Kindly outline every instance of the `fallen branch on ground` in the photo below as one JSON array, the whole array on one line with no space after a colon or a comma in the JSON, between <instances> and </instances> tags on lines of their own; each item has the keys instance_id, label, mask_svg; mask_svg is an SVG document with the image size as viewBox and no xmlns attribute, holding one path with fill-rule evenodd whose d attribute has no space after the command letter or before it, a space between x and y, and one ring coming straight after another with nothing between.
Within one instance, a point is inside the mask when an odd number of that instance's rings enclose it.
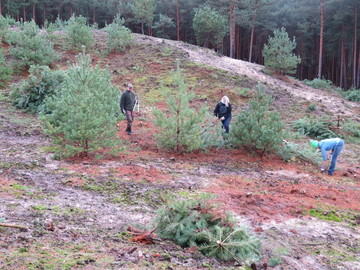
<instances>
[{"instance_id":1,"label":"fallen branch on ground","mask_svg":"<svg viewBox=\"0 0 360 270\"><path fill-rule=\"evenodd\" d=\"M25 226L14 224L12 224L0 223L0 227L6 227L15 228L27 230L29 229Z\"/></svg>"},{"instance_id":2,"label":"fallen branch on ground","mask_svg":"<svg viewBox=\"0 0 360 270\"><path fill-rule=\"evenodd\" d=\"M154 232L156 228L156 227L150 231L142 231L135 228L129 226L127 229L127 231L133 235L135 236L130 240L134 242L139 242L143 244L150 244L154 243L155 240L160 240Z\"/></svg>"}]
</instances>

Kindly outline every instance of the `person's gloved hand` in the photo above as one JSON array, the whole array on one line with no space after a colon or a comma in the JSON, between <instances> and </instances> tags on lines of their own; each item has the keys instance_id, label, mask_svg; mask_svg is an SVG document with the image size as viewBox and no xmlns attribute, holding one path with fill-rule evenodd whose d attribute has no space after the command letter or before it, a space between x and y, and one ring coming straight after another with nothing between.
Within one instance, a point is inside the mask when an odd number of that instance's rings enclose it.
<instances>
[{"instance_id":1,"label":"person's gloved hand","mask_svg":"<svg viewBox=\"0 0 360 270\"><path fill-rule=\"evenodd\" d=\"M332 155L330 154L327 158L327 160L331 160L332 159Z\"/></svg>"},{"instance_id":2,"label":"person's gloved hand","mask_svg":"<svg viewBox=\"0 0 360 270\"><path fill-rule=\"evenodd\" d=\"M225 117L224 116L220 118L221 121L225 120Z\"/></svg>"},{"instance_id":3,"label":"person's gloved hand","mask_svg":"<svg viewBox=\"0 0 360 270\"><path fill-rule=\"evenodd\" d=\"M321 172L325 172L325 167L323 165L320 170Z\"/></svg>"},{"instance_id":4,"label":"person's gloved hand","mask_svg":"<svg viewBox=\"0 0 360 270\"><path fill-rule=\"evenodd\" d=\"M123 114L126 114L126 111L123 109L121 110Z\"/></svg>"}]
</instances>

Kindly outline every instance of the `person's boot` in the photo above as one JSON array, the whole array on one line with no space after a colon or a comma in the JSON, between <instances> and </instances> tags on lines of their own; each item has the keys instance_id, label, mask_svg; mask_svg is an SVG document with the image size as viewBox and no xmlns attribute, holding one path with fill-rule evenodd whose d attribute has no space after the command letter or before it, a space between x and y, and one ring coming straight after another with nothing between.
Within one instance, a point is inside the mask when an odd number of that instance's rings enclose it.
<instances>
[{"instance_id":1,"label":"person's boot","mask_svg":"<svg viewBox=\"0 0 360 270\"><path fill-rule=\"evenodd\" d=\"M129 127L128 130L128 135L131 135L132 134L131 129L131 127Z\"/></svg>"},{"instance_id":2,"label":"person's boot","mask_svg":"<svg viewBox=\"0 0 360 270\"><path fill-rule=\"evenodd\" d=\"M129 132L129 127L127 127L125 131L128 132Z\"/></svg>"}]
</instances>

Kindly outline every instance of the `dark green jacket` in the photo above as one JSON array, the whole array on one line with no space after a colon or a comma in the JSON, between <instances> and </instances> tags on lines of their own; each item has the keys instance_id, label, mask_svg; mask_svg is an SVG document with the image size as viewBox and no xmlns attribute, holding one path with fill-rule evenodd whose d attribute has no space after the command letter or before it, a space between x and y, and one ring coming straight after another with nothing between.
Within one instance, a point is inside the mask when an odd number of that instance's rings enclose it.
<instances>
[{"instance_id":1,"label":"dark green jacket","mask_svg":"<svg viewBox=\"0 0 360 270\"><path fill-rule=\"evenodd\" d=\"M125 110L132 111L134 107L135 103L136 100L135 95L132 91L127 90L123 92L120 99L120 108L122 112Z\"/></svg>"}]
</instances>

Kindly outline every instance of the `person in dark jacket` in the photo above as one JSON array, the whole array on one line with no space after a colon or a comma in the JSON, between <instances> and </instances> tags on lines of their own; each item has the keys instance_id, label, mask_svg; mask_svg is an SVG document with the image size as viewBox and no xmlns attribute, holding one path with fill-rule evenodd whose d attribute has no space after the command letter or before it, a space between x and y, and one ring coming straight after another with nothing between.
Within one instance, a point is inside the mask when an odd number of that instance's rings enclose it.
<instances>
[{"instance_id":1,"label":"person in dark jacket","mask_svg":"<svg viewBox=\"0 0 360 270\"><path fill-rule=\"evenodd\" d=\"M232 109L232 107L228 97L224 95L219 103L218 102L214 110L214 115L218 117L221 121L226 133L229 133L229 130L230 122L232 118L232 113L231 115Z\"/></svg>"},{"instance_id":2,"label":"person in dark jacket","mask_svg":"<svg viewBox=\"0 0 360 270\"><path fill-rule=\"evenodd\" d=\"M127 122L127 126L126 131L129 135L132 134L132 124L134 120L134 108L136 100L135 93L134 95L133 89L133 85L129 83L127 86L127 90L124 91L121 96L120 101L120 108L122 113L126 116Z\"/></svg>"},{"instance_id":3,"label":"person in dark jacket","mask_svg":"<svg viewBox=\"0 0 360 270\"><path fill-rule=\"evenodd\" d=\"M337 159L344 146L344 140L339 138L329 138L331 139L320 140L322 141L310 140L310 142L311 146L316 149L317 148L321 150L322 158L322 162L321 171L324 172L327 159L331 159L331 163L328 172L329 175L333 175L335 168ZM331 151L331 153L329 157L327 157L327 151Z\"/></svg>"}]
</instances>

